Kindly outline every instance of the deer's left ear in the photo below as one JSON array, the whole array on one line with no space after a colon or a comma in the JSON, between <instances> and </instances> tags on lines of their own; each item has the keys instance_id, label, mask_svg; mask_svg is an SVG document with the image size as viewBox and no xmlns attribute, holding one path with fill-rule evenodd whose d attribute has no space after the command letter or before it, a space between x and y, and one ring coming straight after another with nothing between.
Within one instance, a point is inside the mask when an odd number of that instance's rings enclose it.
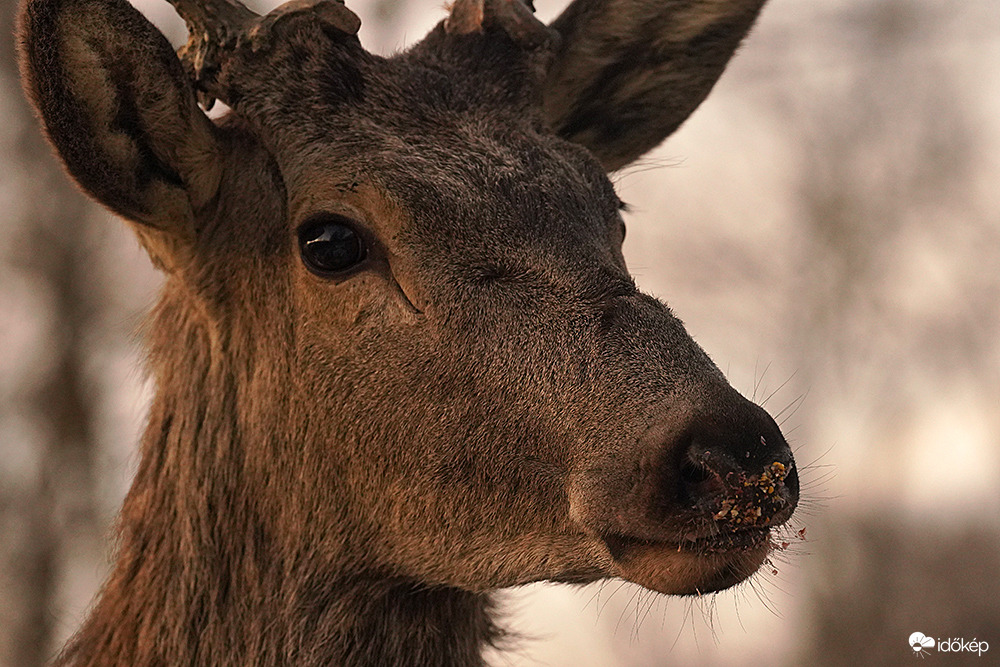
<instances>
[{"instance_id":1,"label":"deer's left ear","mask_svg":"<svg viewBox=\"0 0 1000 667\"><path fill-rule=\"evenodd\" d=\"M706 97L754 21L766 0L575 0L551 26L563 37L543 93L545 113L558 135L586 146L600 159L608 171L618 170L657 145L679 126Z\"/></svg>"},{"instance_id":2,"label":"deer's left ear","mask_svg":"<svg viewBox=\"0 0 1000 667\"><path fill-rule=\"evenodd\" d=\"M27 93L40 115L49 138L72 176L88 194L120 215L137 223L139 233L149 242L149 231L172 246L196 235L196 212L216 196L222 172L222 154L215 126L198 107L195 94L172 47L160 32L125 0L26 0L21 8L20 27L21 70Z\"/></svg>"}]
</instances>

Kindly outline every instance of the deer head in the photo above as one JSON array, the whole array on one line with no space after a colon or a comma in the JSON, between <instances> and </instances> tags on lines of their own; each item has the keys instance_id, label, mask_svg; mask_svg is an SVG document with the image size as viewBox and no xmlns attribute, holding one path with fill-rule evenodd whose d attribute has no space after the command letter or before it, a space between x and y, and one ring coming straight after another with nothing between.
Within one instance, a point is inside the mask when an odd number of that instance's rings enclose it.
<instances>
[{"instance_id":1,"label":"deer head","mask_svg":"<svg viewBox=\"0 0 1000 667\"><path fill-rule=\"evenodd\" d=\"M357 40L358 20L340 1L296 0L260 17L232 0L171 0L188 23L190 38L178 57L162 35L124 0L25 0L20 24L26 89L69 172L88 194L129 221L167 281L147 332L156 391L138 473L123 510L118 564L90 619L64 658L71 664L466 664L478 661L478 645L496 636L488 612L488 591L539 580L582 582L618 576L666 594L692 594L728 588L753 574L769 554L771 530L788 519L797 503L798 479L790 450L772 417L736 392L665 304L637 290L622 258L622 205L606 173L631 162L671 133L705 97L758 13L763 0L577 0L549 27L518 0L457 0L448 18L412 49L388 59L367 53ZM233 110L214 122L198 107L218 98Z\"/></svg>"}]
</instances>

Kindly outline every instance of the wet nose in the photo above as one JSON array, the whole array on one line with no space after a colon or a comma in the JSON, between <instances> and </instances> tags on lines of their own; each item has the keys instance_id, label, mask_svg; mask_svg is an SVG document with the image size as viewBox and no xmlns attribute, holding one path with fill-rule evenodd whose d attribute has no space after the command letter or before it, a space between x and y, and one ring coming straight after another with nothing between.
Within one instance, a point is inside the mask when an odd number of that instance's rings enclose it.
<instances>
[{"instance_id":1,"label":"wet nose","mask_svg":"<svg viewBox=\"0 0 1000 667\"><path fill-rule=\"evenodd\" d=\"M728 418L708 418L697 420L685 436L688 441L679 461L678 490L682 504L694 509L711 513L716 520L728 523L735 527L778 525L791 517L799 497L799 479L790 448L773 419L762 409L748 402Z\"/></svg>"}]
</instances>

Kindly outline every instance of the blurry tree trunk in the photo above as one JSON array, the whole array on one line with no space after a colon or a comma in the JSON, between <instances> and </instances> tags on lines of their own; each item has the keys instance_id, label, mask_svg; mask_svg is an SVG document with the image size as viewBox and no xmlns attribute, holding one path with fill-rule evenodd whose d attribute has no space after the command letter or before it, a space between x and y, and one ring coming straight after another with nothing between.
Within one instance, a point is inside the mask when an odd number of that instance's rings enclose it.
<instances>
[{"instance_id":1,"label":"blurry tree trunk","mask_svg":"<svg viewBox=\"0 0 1000 667\"><path fill-rule=\"evenodd\" d=\"M43 349L48 362L44 376L16 379L25 385L10 404L0 407L0 420L14 415L31 421L42 447L35 478L6 484L0 490L0 522L4 538L0 544L0 587L4 620L0 625L0 666L33 667L47 663L53 650L54 606L67 565L82 546L90 559L102 531L95 507L95 418L100 400L85 378L85 334L98 302L86 253L91 206L71 187L42 138L37 125L20 92L12 37L15 1L4 0L0 16L1 49L0 76L8 115L2 126L19 134L6 142L15 149L3 157L8 174L32 187L22 194L21 219L6 219L4 233L11 254L2 259L50 290L44 307L52 307L49 338L35 343Z\"/></svg>"}]
</instances>

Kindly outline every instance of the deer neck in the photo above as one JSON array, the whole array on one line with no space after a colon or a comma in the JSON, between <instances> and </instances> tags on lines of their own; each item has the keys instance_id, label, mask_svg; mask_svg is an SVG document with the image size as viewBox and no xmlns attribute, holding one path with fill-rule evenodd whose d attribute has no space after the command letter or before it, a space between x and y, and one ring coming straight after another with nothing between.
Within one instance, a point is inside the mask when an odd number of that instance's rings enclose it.
<instances>
[{"instance_id":1,"label":"deer neck","mask_svg":"<svg viewBox=\"0 0 1000 667\"><path fill-rule=\"evenodd\" d=\"M492 622L490 596L451 588L431 588L409 580L386 578L318 559L307 545L297 547L277 538L266 489L246 469L254 451L274 444L252 436L239 418L240 377L251 373L249 366L220 362L220 347L227 347L224 337L188 317L162 311L156 316L171 318L171 327L154 324L154 329L177 332L180 318L183 334L152 345L154 373L158 385L143 442L141 462L120 516L118 553L111 575L88 619L56 664L73 666L150 665L261 666L276 665L455 665L483 665L481 650L502 635Z\"/></svg>"}]
</instances>

